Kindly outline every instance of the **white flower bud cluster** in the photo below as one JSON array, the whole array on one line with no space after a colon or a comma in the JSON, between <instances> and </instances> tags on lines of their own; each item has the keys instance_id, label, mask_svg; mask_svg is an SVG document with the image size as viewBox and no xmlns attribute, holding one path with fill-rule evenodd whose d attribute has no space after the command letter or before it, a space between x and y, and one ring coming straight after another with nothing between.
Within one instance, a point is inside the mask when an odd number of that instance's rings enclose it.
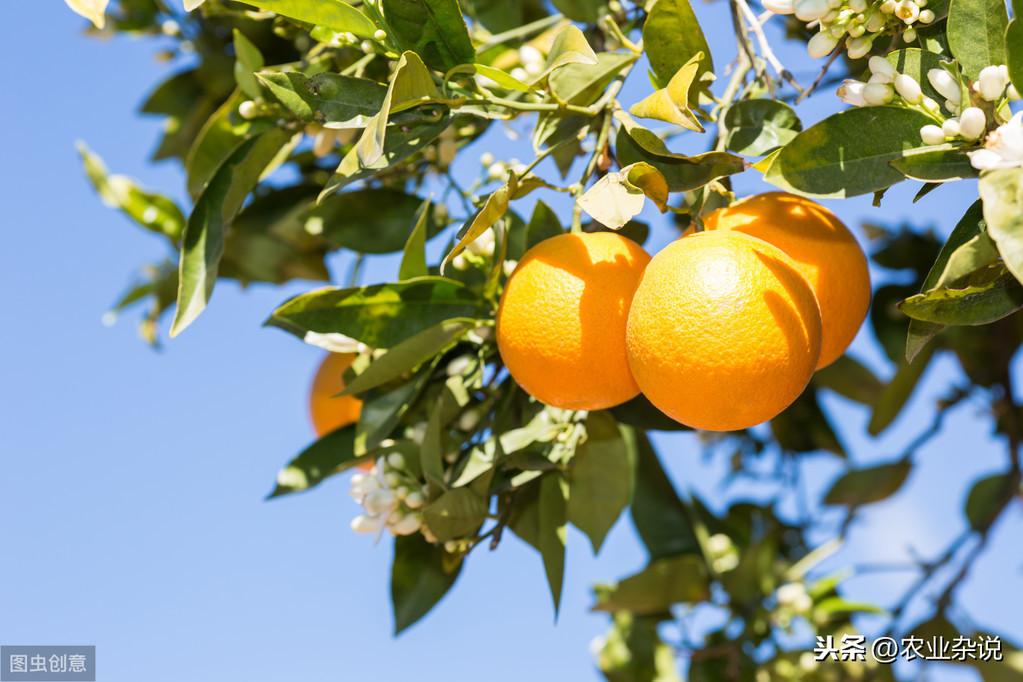
<instances>
[{"instance_id":1,"label":"white flower bud cluster","mask_svg":"<svg viewBox=\"0 0 1023 682\"><path fill-rule=\"evenodd\" d=\"M356 47L365 53L369 54L377 51L378 44L381 44L389 38L387 32L381 29L377 29L374 33L371 40L362 40L352 32L343 32L335 33L329 42L332 47Z\"/></svg>"},{"instance_id":2,"label":"white flower bud cluster","mask_svg":"<svg viewBox=\"0 0 1023 682\"><path fill-rule=\"evenodd\" d=\"M806 589L803 583L790 582L782 585L777 589L776 596L778 606L783 609L797 615L803 615L809 613L813 606L813 602Z\"/></svg>"},{"instance_id":3,"label":"white flower bud cluster","mask_svg":"<svg viewBox=\"0 0 1023 682\"><path fill-rule=\"evenodd\" d=\"M933 11L925 8L929 0L763 0L764 7L770 11L779 14L793 14L810 27L818 27L818 32L808 41L808 51L812 58L820 58L830 54L844 38L845 48L850 58L857 59L865 57L871 50L874 40L880 36L901 31L904 41L908 43L916 40L916 24L926 25L935 21L936 17Z\"/></svg>"},{"instance_id":4,"label":"white flower bud cluster","mask_svg":"<svg viewBox=\"0 0 1023 682\"><path fill-rule=\"evenodd\" d=\"M388 530L395 536L410 535L417 532L427 533L422 521L421 509L425 505L427 492L423 484L406 469L403 455L393 452L379 459L371 471L357 473L351 478L350 496L364 507L364 512L351 521L351 529L358 533L376 534Z\"/></svg>"},{"instance_id":5,"label":"white flower bud cluster","mask_svg":"<svg viewBox=\"0 0 1023 682\"><path fill-rule=\"evenodd\" d=\"M534 46L526 44L519 48L519 59L521 66L514 68L509 74L518 80L525 82L542 73L545 67L545 58L542 52Z\"/></svg>"},{"instance_id":6,"label":"white flower bud cluster","mask_svg":"<svg viewBox=\"0 0 1023 682\"><path fill-rule=\"evenodd\" d=\"M710 536L707 540L707 552L711 561L711 565L716 573L725 573L734 569L738 566L740 557L738 550L729 536L718 533Z\"/></svg>"},{"instance_id":7,"label":"white flower bud cluster","mask_svg":"<svg viewBox=\"0 0 1023 682\"><path fill-rule=\"evenodd\" d=\"M910 75L899 73L892 64L882 57L873 55L868 63L871 74L867 82L846 78L835 93L846 103L855 106L877 106L896 103L921 108L932 114L937 114L941 108L936 101L924 95L920 83Z\"/></svg>"}]
</instances>

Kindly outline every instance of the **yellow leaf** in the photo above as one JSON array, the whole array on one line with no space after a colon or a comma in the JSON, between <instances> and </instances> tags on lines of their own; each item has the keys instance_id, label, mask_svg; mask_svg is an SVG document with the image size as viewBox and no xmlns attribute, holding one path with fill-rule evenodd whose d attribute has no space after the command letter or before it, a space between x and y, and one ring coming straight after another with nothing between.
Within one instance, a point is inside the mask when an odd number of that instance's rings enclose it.
<instances>
[{"instance_id":1,"label":"yellow leaf","mask_svg":"<svg viewBox=\"0 0 1023 682\"><path fill-rule=\"evenodd\" d=\"M621 169L621 174L627 184L631 185L640 191L655 204L662 213L666 212L669 190L665 176L656 168L647 162L638 162Z\"/></svg>"},{"instance_id":2,"label":"yellow leaf","mask_svg":"<svg viewBox=\"0 0 1023 682\"><path fill-rule=\"evenodd\" d=\"M105 10L110 0L65 0L66 4L75 12L91 21L97 28L102 29L105 25Z\"/></svg>"},{"instance_id":3,"label":"yellow leaf","mask_svg":"<svg viewBox=\"0 0 1023 682\"><path fill-rule=\"evenodd\" d=\"M666 87L656 91L630 108L630 113L638 117L666 121L693 131L703 132L704 128L689 107L689 91L699 71L702 53L697 53L684 65L673 76Z\"/></svg>"},{"instance_id":4,"label":"yellow leaf","mask_svg":"<svg viewBox=\"0 0 1023 682\"><path fill-rule=\"evenodd\" d=\"M566 26L558 33L548 54L544 70L532 80L532 84L540 83L554 71L570 64L596 65L598 61L596 55L590 46L581 30L572 24Z\"/></svg>"}]
</instances>

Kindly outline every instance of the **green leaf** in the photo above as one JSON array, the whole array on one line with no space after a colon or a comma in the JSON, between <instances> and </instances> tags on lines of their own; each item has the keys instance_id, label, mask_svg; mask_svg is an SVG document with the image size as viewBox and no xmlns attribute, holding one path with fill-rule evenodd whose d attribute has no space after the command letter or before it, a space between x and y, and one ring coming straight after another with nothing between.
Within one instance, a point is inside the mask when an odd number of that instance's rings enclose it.
<instances>
[{"instance_id":1,"label":"green leaf","mask_svg":"<svg viewBox=\"0 0 1023 682\"><path fill-rule=\"evenodd\" d=\"M1014 477L1010 474L996 474L976 480L969 493L965 507L965 513L970 525L975 531L987 526L1015 492L1013 485Z\"/></svg>"},{"instance_id":2,"label":"green leaf","mask_svg":"<svg viewBox=\"0 0 1023 682\"><path fill-rule=\"evenodd\" d=\"M604 611L628 611L635 614L646 615L666 613L673 604L701 602L709 598L710 586L705 565L701 557L689 555L653 560L645 569L611 586L598 587L597 592L598 601L593 610Z\"/></svg>"},{"instance_id":3,"label":"green leaf","mask_svg":"<svg viewBox=\"0 0 1023 682\"><path fill-rule=\"evenodd\" d=\"M258 47L249 40L245 35L235 28L233 34L233 41L236 58L234 69L235 80L240 90L251 99L257 99L262 97L262 90L259 83L254 74L263 68L265 61Z\"/></svg>"},{"instance_id":4,"label":"green leaf","mask_svg":"<svg viewBox=\"0 0 1023 682\"><path fill-rule=\"evenodd\" d=\"M539 515L538 522L537 547L542 556L556 616L559 610L564 579L565 547L567 532L567 503L569 492L565 479L559 473L549 473L540 479L538 510Z\"/></svg>"},{"instance_id":5,"label":"green leaf","mask_svg":"<svg viewBox=\"0 0 1023 682\"><path fill-rule=\"evenodd\" d=\"M510 230L508 237L508 258L518 261L527 250L546 239L562 233L563 228L556 213L546 204L542 200L538 200L535 205L529 222L524 229Z\"/></svg>"},{"instance_id":6,"label":"green leaf","mask_svg":"<svg viewBox=\"0 0 1023 682\"><path fill-rule=\"evenodd\" d=\"M355 443L355 453L362 454L374 449L391 436L392 432L423 391L430 376L431 365L403 384L371 396L365 399L356 428Z\"/></svg>"},{"instance_id":7,"label":"green leaf","mask_svg":"<svg viewBox=\"0 0 1023 682\"><path fill-rule=\"evenodd\" d=\"M865 405L874 405L885 387L870 369L853 357L847 354L842 356L830 365L816 372L813 378L813 382L816 387L829 389L846 398Z\"/></svg>"},{"instance_id":8,"label":"green leaf","mask_svg":"<svg viewBox=\"0 0 1023 682\"><path fill-rule=\"evenodd\" d=\"M702 74L714 72L710 48L688 0L657 0L647 18L643 28L643 42L653 72L660 85L665 86L677 72L691 59L698 54L702 54L700 67L696 80L699 81Z\"/></svg>"},{"instance_id":9,"label":"green leaf","mask_svg":"<svg viewBox=\"0 0 1023 682\"><path fill-rule=\"evenodd\" d=\"M969 78L976 78L981 70L988 65L1000 65L1006 63L1005 46L1004 38L1008 22L1007 8L1004 0L950 0L947 27L948 42L952 52Z\"/></svg>"},{"instance_id":10,"label":"green leaf","mask_svg":"<svg viewBox=\"0 0 1023 682\"><path fill-rule=\"evenodd\" d=\"M355 427L350 425L335 430L323 436L305 449L278 473L276 486L267 499L275 498L286 494L308 490L318 485L328 477L346 470L372 458L370 454L357 456L354 449Z\"/></svg>"},{"instance_id":11,"label":"green leaf","mask_svg":"<svg viewBox=\"0 0 1023 682\"><path fill-rule=\"evenodd\" d=\"M627 166L640 162L646 162L658 170L664 177L671 192L687 191L698 188L717 178L742 172L746 166L742 158L725 152L710 152L689 157L669 152L662 154L652 153L643 146L650 142L646 139L642 145L635 136L642 136L644 131L653 135L650 131L637 127L629 130L623 125L618 131L615 148L616 156L620 165Z\"/></svg>"},{"instance_id":12,"label":"green leaf","mask_svg":"<svg viewBox=\"0 0 1023 682\"><path fill-rule=\"evenodd\" d=\"M515 182L514 177L509 183L503 186L488 196L483 206L470 221L465 224L458 233L456 241L441 263L440 270L443 274L451 260L463 252L467 246L473 242L504 216L508 209L510 198L515 190Z\"/></svg>"},{"instance_id":13,"label":"green leaf","mask_svg":"<svg viewBox=\"0 0 1023 682\"><path fill-rule=\"evenodd\" d=\"M382 7L392 36L403 49L417 52L431 68L444 72L460 64L473 63L475 52L457 0L382 0Z\"/></svg>"},{"instance_id":14,"label":"green leaf","mask_svg":"<svg viewBox=\"0 0 1023 682\"><path fill-rule=\"evenodd\" d=\"M395 624L395 635L399 634L422 618L440 601L453 585L461 571L462 563L460 559L446 554L441 546L427 543L420 533L408 536L397 537L395 541L391 580L391 593Z\"/></svg>"},{"instance_id":15,"label":"green leaf","mask_svg":"<svg viewBox=\"0 0 1023 682\"><path fill-rule=\"evenodd\" d=\"M350 32L362 38L371 38L378 27L367 16L357 9L341 0L242 0L247 4L302 22L328 28L336 32Z\"/></svg>"},{"instance_id":16,"label":"green leaf","mask_svg":"<svg viewBox=\"0 0 1023 682\"><path fill-rule=\"evenodd\" d=\"M375 81L332 73L321 73L310 77L298 72L282 72L265 71L255 74L257 78L281 104L285 106L292 115L301 120L332 124L343 124L347 127L364 127L367 121L382 109L387 92L387 87Z\"/></svg>"},{"instance_id":17,"label":"green leaf","mask_svg":"<svg viewBox=\"0 0 1023 682\"><path fill-rule=\"evenodd\" d=\"M582 106L587 106L598 100L612 80L622 72L625 67L634 63L638 57L631 53L620 53L602 52L596 54L596 64L579 63L567 65L551 74L549 78L549 89L554 98L560 102Z\"/></svg>"},{"instance_id":18,"label":"green leaf","mask_svg":"<svg viewBox=\"0 0 1023 682\"><path fill-rule=\"evenodd\" d=\"M788 143L802 130L802 124L793 109L783 102L769 99L752 99L740 101L729 107L725 114L724 121L726 132L726 148L737 153L752 156L762 156Z\"/></svg>"},{"instance_id":19,"label":"green leaf","mask_svg":"<svg viewBox=\"0 0 1023 682\"><path fill-rule=\"evenodd\" d=\"M679 497L645 434L636 431L636 453L637 463L635 489L631 506L631 513L634 525L651 558L656 559L698 552L699 548L688 507Z\"/></svg>"},{"instance_id":20,"label":"green leaf","mask_svg":"<svg viewBox=\"0 0 1023 682\"><path fill-rule=\"evenodd\" d=\"M406 280L413 279L417 277L427 276L429 272L426 260L426 244L428 237L428 227L432 213L432 206L429 199L423 201L419 209L415 225L404 246L402 259L399 269L399 280Z\"/></svg>"},{"instance_id":21,"label":"green leaf","mask_svg":"<svg viewBox=\"0 0 1023 682\"><path fill-rule=\"evenodd\" d=\"M403 341L372 361L369 366L346 385L343 394L348 395L359 394L395 380L415 370L424 363L454 345L461 336L478 325L478 321L465 318L457 318L439 323Z\"/></svg>"},{"instance_id":22,"label":"green leaf","mask_svg":"<svg viewBox=\"0 0 1023 682\"><path fill-rule=\"evenodd\" d=\"M987 228L987 233L996 244L1008 270L1019 280L1023 282L1023 168L986 171L980 179L979 186L980 197L983 203L983 213Z\"/></svg>"},{"instance_id":23,"label":"green leaf","mask_svg":"<svg viewBox=\"0 0 1023 682\"><path fill-rule=\"evenodd\" d=\"M185 219L180 209L175 202L165 196L142 189L130 178L120 175L109 175L103 161L88 149L84 143L79 143L77 147L87 176L106 206L120 210L137 224L145 229L161 234L175 243L184 231Z\"/></svg>"},{"instance_id":24,"label":"green leaf","mask_svg":"<svg viewBox=\"0 0 1023 682\"><path fill-rule=\"evenodd\" d=\"M920 127L933 122L929 116L918 111L890 106L853 108L833 115L800 133L784 147L773 161L765 174L765 180L780 187L811 195L830 197L848 197L882 190L902 180L904 176L891 166L891 162L902 157L905 151L920 147Z\"/></svg>"},{"instance_id":25,"label":"green leaf","mask_svg":"<svg viewBox=\"0 0 1023 682\"><path fill-rule=\"evenodd\" d=\"M586 440L576 448L568 473L569 494L567 512L568 520L589 537L595 555L599 551L607 534L631 500L634 482L635 459L634 438L630 430L627 438L613 417L608 412L593 412L586 419Z\"/></svg>"},{"instance_id":26,"label":"green leaf","mask_svg":"<svg viewBox=\"0 0 1023 682\"><path fill-rule=\"evenodd\" d=\"M1006 62L1010 75L1010 79L1017 90L1023 89L1023 16L1017 11L1016 15L1007 27L1005 35L1005 42Z\"/></svg>"},{"instance_id":27,"label":"green leaf","mask_svg":"<svg viewBox=\"0 0 1023 682\"><path fill-rule=\"evenodd\" d=\"M225 235L245 198L255 186L260 178L292 137L292 132L281 129L273 129L260 136L247 141L221 166L200 196L188 220L183 234L179 270L179 287L176 312L170 333L172 337L178 335L194 321L206 307L215 285L220 259L224 252Z\"/></svg>"},{"instance_id":28,"label":"green leaf","mask_svg":"<svg viewBox=\"0 0 1023 682\"><path fill-rule=\"evenodd\" d=\"M934 351L934 346L929 346L919 353L917 357L911 362L899 365L893 378L885 387L875 404L868 427L868 433L875 436L885 430L897 417L911 396L921 376L928 366Z\"/></svg>"},{"instance_id":29,"label":"green leaf","mask_svg":"<svg viewBox=\"0 0 1023 682\"><path fill-rule=\"evenodd\" d=\"M693 98L691 89L701 67L702 53L697 53L684 64L679 69L671 78L666 86L656 91L631 107L629 111L633 116L664 121L694 131L703 132L703 127L688 104Z\"/></svg>"},{"instance_id":30,"label":"green leaf","mask_svg":"<svg viewBox=\"0 0 1023 682\"><path fill-rule=\"evenodd\" d=\"M450 69L445 76L446 81L456 74L472 74L492 80L498 87L524 93L532 91L532 87L512 76L504 70L485 64L475 63L473 64L461 64Z\"/></svg>"},{"instance_id":31,"label":"green leaf","mask_svg":"<svg viewBox=\"0 0 1023 682\"><path fill-rule=\"evenodd\" d=\"M483 318L492 314L489 306L464 284L447 278L432 276L399 282L343 289L332 287L322 288L293 298L276 309L267 323L303 337L311 332L315 334L341 334L376 348L390 348L427 328L453 318Z\"/></svg>"},{"instance_id":32,"label":"green leaf","mask_svg":"<svg viewBox=\"0 0 1023 682\"><path fill-rule=\"evenodd\" d=\"M978 173L972 166L966 152L950 144L909 150L901 157L891 161L891 166L909 178L925 182L943 182L976 177Z\"/></svg>"},{"instance_id":33,"label":"green leaf","mask_svg":"<svg viewBox=\"0 0 1023 682\"><path fill-rule=\"evenodd\" d=\"M613 627L604 638L602 646L596 653L597 665L608 682L682 682L677 667L674 649L663 641L658 633L658 619L653 617L640 617L627 612L614 613Z\"/></svg>"},{"instance_id":34,"label":"green leaf","mask_svg":"<svg viewBox=\"0 0 1023 682\"><path fill-rule=\"evenodd\" d=\"M254 138L267 129L266 122L252 122L241 119L237 112L238 107L245 97L236 90L205 123L190 147L185 163L187 179L187 188L190 196L197 199L219 170L246 142Z\"/></svg>"},{"instance_id":35,"label":"green leaf","mask_svg":"<svg viewBox=\"0 0 1023 682\"><path fill-rule=\"evenodd\" d=\"M903 313L914 319L941 325L986 325L1003 318L1023 308L1023 285L1007 271L1000 275L982 283L961 288L936 289L908 298L899 306Z\"/></svg>"},{"instance_id":36,"label":"green leaf","mask_svg":"<svg viewBox=\"0 0 1023 682\"><path fill-rule=\"evenodd\" d=\"M911 469L911 463L905 459L896 462L872 467L848 471L834 482L824 498L825 504L855 507L880 501L897 492L906 479Z\"/></svg>"},{"instance_id":37,"label":"green leaf","mask_svg":"<svg viewBox=\"0 0 1023 682\"><path fill-rule=\"evenodd\" d=\"M555 71L573 64L590 65L598 65L598 59L581 30L576 26L569 24L560 30L556 36L546 59L545 68L531 82L535 84L543 81Z\"/></svg>"},{"instance_id":38,"label":"green leaf","mask_svg":"<svg viewBox=\"0 0 1023 682\"><path fill-rule=\"evenodd\" d=\"M602 10L606 7L606 3L602 0L552 0L552 3L558 11L574 21L585 23L594 24L599 20Z\"/></svg>"},{"instance_id":39,"label":"green leaf","mask_svg":"<svg viewBox=\"0 0 1023 682\"><path fill-rule=\"evenodd\" d=\"M924 279L921 291L926 292L938 286L939 282L943 280L946 267L952 255L962 246L981 233L980 223L983 218L982 211L982 203L978 199L966 212L956 225ZM906 360L911 363L922 350L945 326L911 319L909 325L906 343Z\"/></svg>"},{"instance_id":40,"label":"green leaf","mask_svg":"<svg viewBox=\"0 0 1023 682\"><path fill-rule=\"evenodd\" d=\"M402 250L414 225L413 218L424 204L421 198L395 189L385 188L371 188L342 193L328 197L309 212L306 222L309 232L322 234L323 238L331 247L349 249L360 253L375 254L391 253ZM437 233L438 227L432 219L432 204L426 212L427 235L431 237Z\"/></svg>"},{"instance_id":41,"label":"green leaf","mask_svg":"<svg viewBox=\"0 0 1023 682\"><path fill-rule=\"evenodd\" d=\"M432 533L442 542L468 537L475 533L483 523L488 512L487 505L483 498L467 488L454 488L444 492L439 498L425 507L423 511L424 520Z\"/></svg>"},{"instance_id":42,"label":"green leaf","mask_svg":"<svg viewBox=\"0 0 1023 682\"><path fill-rule=\"evenodd\" d=\"M357 149L353 149L345 156L321 193L322 199L354 182L366 179L391 168L404 161L434 141L450 124L450 119L446 114L441 116L435 121L409 126L390 126L384 137L383 151L379 159L372 163L361 163Z\"/></svg>"}]
</instances>

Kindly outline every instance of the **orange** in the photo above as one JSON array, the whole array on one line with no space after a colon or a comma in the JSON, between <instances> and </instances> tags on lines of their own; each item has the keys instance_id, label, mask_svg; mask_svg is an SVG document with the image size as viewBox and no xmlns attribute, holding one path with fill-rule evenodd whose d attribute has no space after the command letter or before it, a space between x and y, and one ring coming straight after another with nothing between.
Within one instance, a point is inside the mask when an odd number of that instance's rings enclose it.
<instances>
[{"instance_id":1,"label":"orange","mask_svg":"<svg viewBox=\"0 0 1023 682\"><path fill-rule=\"evenodd\" d=\"M715 431L744 429L773 418L794 401L805 388L818 361L821 345L821 320L815 296L793 261L781 250L761 240L736 231L712 231L685 236L666 247L650 261L634 297L627 325L627 346L630 365L639 386L652 403L670 417L692 428Z\"/></svg>"},{"instance_id":2,"label":"orange","mask_svg":"<svg viewBox=\"0 0 1023 682\"><path fill-rule=\"evenodd\" d=\"M516 382L537 400L559 408L585 410L608 408L634 398L640 391L629 369L625 346L625 331L631 300L650 257L638 244L614 232L561 234L546 240L527 250L510 277L503 293L497 319L497 343L502 359Z\"/></svg>"},{"instance_id":3,"label":"orange","mask_svg":"<svg viewBox=\"0 0 1023 682\"><path fill-rule=\"evenodd\" d=\"M750 197L708 215L705 222L706 230L737 230L764 240L778 247L791 257L814 291L820 307L823 329L821 356L816 369L824 368L841 356L852 341L866 316L871 298L871 288L867 260L861 248L846 226L830 210L815 202L784 192L771 192Z\"/></svg>"},{"instance_id":4,"label":"orange","mask_svg":"<svg viewBox=\"0 0 1023 682\"><path fill-rule=\"evenodd\" d=\"M317 436L321 437L337 429L359 421L363 401L351 396L334 397L344 389L342 374L352 363L357 355L353 353L331 353L323 360L315 375L310 394L309 406L312 423Z\"/></svg>"}]
</instances>

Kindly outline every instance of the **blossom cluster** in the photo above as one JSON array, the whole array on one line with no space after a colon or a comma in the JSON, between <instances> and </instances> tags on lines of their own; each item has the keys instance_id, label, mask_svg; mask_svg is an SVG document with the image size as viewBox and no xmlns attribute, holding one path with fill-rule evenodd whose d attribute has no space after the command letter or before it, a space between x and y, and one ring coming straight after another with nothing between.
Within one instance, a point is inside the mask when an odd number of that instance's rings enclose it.
<instances>
[{"instance_id":1,"label":"blossom cluster","mask_svg":"<svg viewBox=\"0 0 1023 682\"><path fill-rule=\"evenodd\" d=\"M941 104L924 94L921 84L909 74L901 73L884 57L874 56L869 61L870 78L865 82L852 79L845 80L836 93L845 102L854 106L875 106L895 104L923 110L934 119L936 123L924 125L920 130L921 142L929 146L955 142L972 146L982 142L983 148L967 152L974 167L979 170L1023 166L1023 116L1017 114L1008 120L1004 118L1007 100L1020 100L1020 94L1010 82L1006 65L993 65L983 68L967 90L950 71L940 68L931 68L926 75L928 83L944 100Z\"/></svg>"},{"instance_id":2,"label":"blossom cluster","mask_svg":"<svg viewBox=\"0 0 1023 682\"><path fill-rule=\"evenodd\" d=\"M371 470L354 474L351 480L350 496L363 507L363 512L351 521L351 529L359 533L376 534L388 530L395 536L410 535L420 531L427 535L429 530L424 526L420 511L426 501L427 492L421 482L407 468L403 455L395 451L379 459Z\"/></svg>"},{"instance_id":3,"label":"blossom cluster","mask_svg":"<svg viewBox=\"0 0 1023 682\"><path fill-rule=\"evenodd\" d=\"M817 28L818 32L808 41L808 51L811 57L818 58L828 55L844 40L846 50L850 58L858 59L867 55L878 37L900 32L904 41L908 43L916 40L916 26L932 24L937 18L934 12L927 8L928 0L762 0L766 9L777 14L794 14L799 20L807 23L808 28Z\"/></svg>"}]
</instances>

